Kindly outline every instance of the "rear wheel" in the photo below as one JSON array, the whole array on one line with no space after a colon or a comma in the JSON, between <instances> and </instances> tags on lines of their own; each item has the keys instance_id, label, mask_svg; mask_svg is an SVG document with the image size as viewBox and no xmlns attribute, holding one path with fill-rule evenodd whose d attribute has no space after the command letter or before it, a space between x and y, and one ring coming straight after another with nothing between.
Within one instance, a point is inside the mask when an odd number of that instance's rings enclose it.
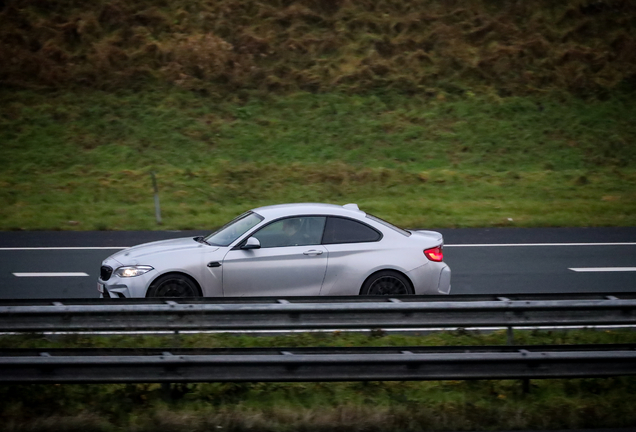
<instances>
[{"instance_id":1,"label":"rear wheel","mask_svg":"<svg viewBox=\"0 0 636 432\"><path fill-rule=\"evenodd\" d=\"M197 297L201 296L200 290L195 282L187 276L180 274L166 274L156 279L150 286L145 297Z\"/></svg>"},{"instance_id":2,"label":"rear wheel","mask_svg":"<svg viewBox=\"0 0 636 432\"><path fill-rule=\"evenodd\" d=\"M410 281L402 274L394 271L387 270L374 273L364 283L360 292L361 295L380 295L384 296L393 295L406 295L413 294L413 290Z\"/></svg>"}]
</instances>

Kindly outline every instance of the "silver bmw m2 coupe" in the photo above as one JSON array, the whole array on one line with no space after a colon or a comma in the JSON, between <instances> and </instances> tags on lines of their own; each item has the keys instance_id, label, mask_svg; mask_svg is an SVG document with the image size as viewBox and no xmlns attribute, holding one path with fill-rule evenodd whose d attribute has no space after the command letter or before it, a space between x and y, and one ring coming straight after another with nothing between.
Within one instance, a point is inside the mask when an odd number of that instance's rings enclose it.
<instances>
[{"instance_id":1,"label":"silver bmw m2 coupe","mask_svg":"<svg viewBox=\"0 0 636 432\"><path fill-rule=\"evenodd\" d=\"M354 203L343 206L324 204L284 204L253 209L241 215L206 237L185 238L146 243L119 252L102 261L98 289L104 298L171 297L307 296L449 294L451 270L443 261L443 239L440 233L432 231L406 231L362 211Z\"/></svg>"}]
</instances>

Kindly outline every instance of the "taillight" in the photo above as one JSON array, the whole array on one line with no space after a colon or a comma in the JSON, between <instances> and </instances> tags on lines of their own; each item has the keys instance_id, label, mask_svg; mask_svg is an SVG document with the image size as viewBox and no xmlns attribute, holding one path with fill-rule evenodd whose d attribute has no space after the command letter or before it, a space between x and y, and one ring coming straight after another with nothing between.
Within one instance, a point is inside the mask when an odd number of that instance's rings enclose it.
<instances>
[{"instance_id":1,"label":"taillight","mask_svg":"<svg viewBox=\"0 0 636 432\"><path fill-rule=\"evenodd\" d=\"M439 262L443 261L443 249L442 245L437 247L432 248L425 250L424 249L424 253L427 258L432 261Z\"/></svg>"}]
</instances>

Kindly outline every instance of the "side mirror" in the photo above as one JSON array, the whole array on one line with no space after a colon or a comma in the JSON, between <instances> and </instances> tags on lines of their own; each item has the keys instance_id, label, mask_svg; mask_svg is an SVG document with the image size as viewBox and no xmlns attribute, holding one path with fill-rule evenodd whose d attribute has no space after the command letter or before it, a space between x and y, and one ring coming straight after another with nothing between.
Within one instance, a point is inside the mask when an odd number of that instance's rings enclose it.
<instances>
[{"instance_id":1,"label":"side mirror","mask_svg":"<svg viewBox=\"0 0 636 432\"><path fill-rule=\"evenodd\" d=\"M261 247L260 241L258 239L254 237L249 237L246 242L241 248L241 249L245 250L260 249Z\"/></svg>"}]
</instances>

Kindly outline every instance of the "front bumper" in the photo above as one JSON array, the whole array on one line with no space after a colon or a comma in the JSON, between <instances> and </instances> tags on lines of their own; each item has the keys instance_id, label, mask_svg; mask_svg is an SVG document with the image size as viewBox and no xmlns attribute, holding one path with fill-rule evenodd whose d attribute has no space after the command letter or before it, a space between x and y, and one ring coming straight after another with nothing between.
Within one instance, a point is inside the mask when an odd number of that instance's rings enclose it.
<instances>
[{"instance_id":1,"label":"front bumper","mask_svg":"<svg viewBox=\"0 0 636 432\"><path fill-rule=\"evenodd\" d=\"M144 298L151 282L156 276L156 271L153 270L143 275L132 277L124 278L113 275L108 281L101 280L101 278L97 280L97 287L102 297L109 298Z\"/></svg>"},{"instance_id":2,"label":"front bumper","mask_svg":"<svg viewBox=\"0 0 636 432\"><path fill-rule=\"evenodd\" d=\"M112 272L100 272L100 276L97 281L97 289L100 293L100 297L105 298L142 298L146 296L146 292L149 285L156 276L156 271L152 270L142 275L131 277L122 277L115 275L117 268L124 266L119 262L109 258L102 263L102 267L108 267L112 268Z\"/></svg>"},{"instance_id":3,"label":"front bumper","mask_svg":"<svg viewBox=\"0 0 636 432\"><path fill-rule=\"evenodd\" d=\"M128 298L132 297L130 291L127 286L122 284L116 285L110 284L109 286L102 281L98 279L97 288L100 293L100 298Z\"/></svg>"}]
</instances>

